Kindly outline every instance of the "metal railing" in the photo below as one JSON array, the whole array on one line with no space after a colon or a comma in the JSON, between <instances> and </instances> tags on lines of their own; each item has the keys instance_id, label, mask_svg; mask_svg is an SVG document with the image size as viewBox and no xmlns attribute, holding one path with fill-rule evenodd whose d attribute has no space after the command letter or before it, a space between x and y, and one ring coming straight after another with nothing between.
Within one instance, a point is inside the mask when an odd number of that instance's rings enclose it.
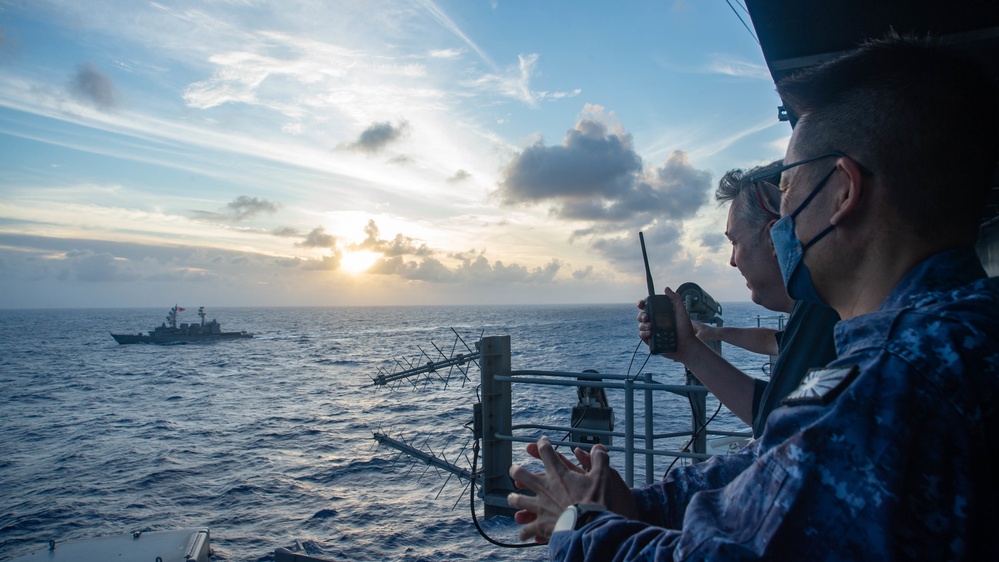
<instances>
[{"instance_id":1,"label":"metal railing","mask_svg":"<svg viewBox=\"0 0 999 562\"><path fill-rule=\"evenodd\" d=\"M654 381L652 373L626 374L529 370L513 370L511 366L511 343L509 335L483 337L471 348L455 331L455 341L449 352L435 345L435 354L422 351L418 359L396 364L401 369L392 373L383 371L372 380L376 386L390 386L438 380L447 385L454 374L462 383L471 381L469 367L476 363L481 370L479 402L473 405L473 439L481 442L482 469L467 470L444 457L444 453L421 449L378 432L373 435L376 440L428 465L475 483L484 504L486 519L499 515L512 515L514 511L506 502L507 495L516 490L508 472L513 462L513 445L534 442L541 434L556 435L563 432L566 437L552 439L554 445L587 449L597 442L623 457L624 467L622 476L629 486L634 486L639 464L644 461L644 481L649 485L656 479L655 462L665 457L699 462L717 454L726 454L740 448L735 445L723 451L710 451L708 436L723 437L735 442L748 441L752 431L722 431L708 429L707 402L708 391L689 370L685 370L685 385L662 384ZM513 401L515 384L518 390L548 387L575 387L580 400L568 425L534 422L514 423ZM686 398L690 407L690 428L673 431L656 431L656 396L664 393ZM721 307L695 284L686 283L677 288L691 319L721 326ZM606 398L606 390L619 391L623 397L623 427L614 428L614 414ZM591 398L597 391L601 394L600 407L590 410L591 403L583 404L583 396ZM715 352L721 353L721 342L708 342ZM673 444L681 440L686 442L678 447L663 446L668 440ZM518 405L533 404L537 402L528 399ZM784 316L776 317L782 329ZM638 416L639 402L644 415Z\"/></svg>"},{"instance_id":2,"label":"metal railing","mask_svg":"<svg viewBox=\"0 0 999 562\"><path fill-rule=\"evenodd\" d=\"M481 374L481 423L482 455L481 492L487 517L512 514L505 497L515 489L507 471L512 463L512 448L514 443L530 443L536 440L535 432L564 433L567 437L584 432L607 444L617 438L620 445L606 445L608 450L622 453L624 458L623 477L630 487L635 484L636 459L644 458L646 483L652 483L655 477L654 462L659 457L687 458L696 463L712 456L707 449L708 435L748 438L752 432L715 431L707 429L706 402L708 391L687 371L687 385L661 384L653 381L650 372L638 377L618 374L527 370L511 370L511 348L509 336L483 337L479 343ZM623 431L600 430L589 427L584 430L570 425L552 425L533 423L513 424L512 400L514 383L519 387L527 385L595 388L621 390L624 397ZM688 398L691 404L691 430L655 432L654 393L670 393ZM687 447L673 449L657 447L656 442L672 438L689 438ZM552 439L555 445L589 448L593 442L568 439ZM636 400L644 400L644 417L640 434L636 423Z\"/></svg>"}]
</instances>

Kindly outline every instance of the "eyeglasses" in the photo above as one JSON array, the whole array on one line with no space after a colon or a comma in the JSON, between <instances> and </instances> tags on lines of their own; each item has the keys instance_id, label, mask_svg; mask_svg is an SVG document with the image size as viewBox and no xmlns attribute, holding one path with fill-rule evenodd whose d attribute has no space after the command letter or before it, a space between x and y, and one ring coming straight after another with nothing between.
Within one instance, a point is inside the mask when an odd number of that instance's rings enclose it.
<instances>
[{"instance_id":1,"label":"eyeglasses","mask_svg":"<svg viewBox=\"0 0 999 562\"><path fill-rule=\"evenodd\" d=\"M758 182L766 182L779 187L779 185L772 179L779 178L782 173L790 169L804 164L831 157L842 157L849 158L857 163L862 172L868 174L872 174L865 166L848 155L840 151L830 151L775 168L761 171L751 176L750 179L755 185Z\"/></svg>"}]
</instances>

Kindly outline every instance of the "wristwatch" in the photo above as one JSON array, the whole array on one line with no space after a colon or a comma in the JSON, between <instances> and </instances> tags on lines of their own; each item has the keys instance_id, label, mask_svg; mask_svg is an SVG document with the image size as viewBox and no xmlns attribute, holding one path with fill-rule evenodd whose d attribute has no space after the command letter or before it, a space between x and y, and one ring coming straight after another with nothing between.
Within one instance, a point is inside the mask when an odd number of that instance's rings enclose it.
<instances>
[{"instance_id":1,"label":"wristwatch","mask_svg":"<svg viewBox=\"0 0 999 562\"><path fill-rule=\"evenodd\" d=\"M599 504L574 504L567 507L558 518L554 527L553 532L564 531L573 531L577 530L593 519L596 515L608 511L607 508Z\"/></svg>"}]
</instances>

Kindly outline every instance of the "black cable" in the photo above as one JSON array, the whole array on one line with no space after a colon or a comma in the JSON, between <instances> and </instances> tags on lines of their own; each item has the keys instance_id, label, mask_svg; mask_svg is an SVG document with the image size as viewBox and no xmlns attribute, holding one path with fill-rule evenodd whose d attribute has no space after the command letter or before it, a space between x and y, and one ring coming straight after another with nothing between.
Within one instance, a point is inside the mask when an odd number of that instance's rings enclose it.
<instances>
[{"instance_id":1,"label":"black cable","mask_svg":"<svg viewBox=\"0 0 999 562\"><path fill-rule=\"evenodd\" d=\"M531 543L505 543L488 536L478 521L475 506L475 484L479 446L479 439L475 438L473 449L472 476L469 487L470 493L470 506L472 519L475 526L481 536L491 543L498 546L508 548L522 548L529 547L546 546L546 543L541 543L537 542Z\"/></svg>"},{"instance_id":2,"label":"black cable","mask_svg":"<svg viewBox=\"0 0 999 562\"><path fill-rule=\"evenodd\" d=\"M722 406L721 402L719 402L718 406L710 418L699 428L695 431L687 442L681 449L681 451L686 451L693 442L698 436L718 414ZM680 457L676 456L664 473L663 479L664 480ZM688 400L692 401L692 397L688 394Z\"/></svg>"},{"instance_id":3,"label":"black cable","mask_svg":"<svg viewBox=\"0 0 999 562\"><path fill-rule=\"evenodd\" d=\"M643 342L639 337L639 341L631 357L627 371L626 376L630 375L631 368L634 362L635 357L637 356L637 352ZM646 356L645 360L640 368L636 374L636 376L641 373L648 361L651 356L651 353Z\"/></svg>"},{"instance_id":4,"label":"black cable","mask_svg":"<svg viewBox=\"0 0 999 562\"><path fill-rule=\"evenodd\" d=\"M681 451L686 451L698 436L718 414L722 405L719 401L719 404L712 416L699 428L695 431L685 445L681 449ZM652 354L650 352L646 357L642 365L636 373L635 378L643 371ZM663 476L664 480L666 476L680 458L677 455L666 470ZM631 367L637 352L639 346L644 342L640 339L638 345L632 355L632 358L628 368L628 374L630 374ZM692 395L688 394L688 400L690 403L692 412L694 408Z\"/></svg>"},{"instance_id":5,"label":"black cable","mask_svg":"<svg viewBox=\"0 0 999 562\"><path fill-rule=\"evenodd\" d=\"M567 440L570 440L572 429L576 429L581 422L584 421L586 413L589 409L589 405L585 405L582 413L579 418L575 423L571 423L569 431L562 438L561 442L557 443L553 443L553 450L557 450L561 443Z\"/></svg>"},{"instance_id":6,"label":"black cable","mask_svg":"<svg viewBox=\"0 0 999 562\"><path fill-rule=\"evenodd\" d=\"M752 30L735 8L732 4L730 0L726 0L726 2L731 9L753 38L758 44L760 44L759 40L755 35Z\"/></svg>"}]
</instances>

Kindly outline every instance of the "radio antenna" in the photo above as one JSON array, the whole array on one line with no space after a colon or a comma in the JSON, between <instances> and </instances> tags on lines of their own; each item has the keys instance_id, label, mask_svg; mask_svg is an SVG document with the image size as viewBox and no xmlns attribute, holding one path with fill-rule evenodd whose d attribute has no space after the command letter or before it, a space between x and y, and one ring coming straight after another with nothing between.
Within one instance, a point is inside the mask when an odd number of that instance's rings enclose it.
<instances>
[{"instance_id":1,"label":"radio antenna","mask_svg":"<svg viewBox=\"0 0 999 562\"><path fill-rule=\"evenodd\" d=\"M647 255L645 242L643 233L640 230L639 234L647 280L647 283L649 295L656 295Z\"/></svg>"}]
</instances>

